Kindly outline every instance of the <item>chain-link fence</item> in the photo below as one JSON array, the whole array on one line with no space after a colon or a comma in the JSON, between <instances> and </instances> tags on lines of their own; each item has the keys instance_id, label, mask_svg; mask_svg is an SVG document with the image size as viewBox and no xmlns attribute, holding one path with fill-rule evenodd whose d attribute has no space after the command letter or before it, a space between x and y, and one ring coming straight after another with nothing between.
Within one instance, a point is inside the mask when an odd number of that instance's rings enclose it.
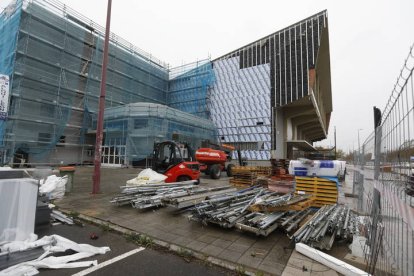
<instances>
[{"instance_id":1,"label":"chain-link fence","mask_svg":"<svg viewBox=\"0 0 414 276\"><path fill-rule=\"evenodd\" d=\"M353 182L353 191L357 198L357 209L365 219L366 226L363 232L367 239L364 250L367 266L367 271L375 275L414 275L414 88L413 84L414 54L414 45L413 45L401 71L393 90L381 117L377 116L375 131L367 138L354 157L355 168Z\"/></svg>"}]
</instances>

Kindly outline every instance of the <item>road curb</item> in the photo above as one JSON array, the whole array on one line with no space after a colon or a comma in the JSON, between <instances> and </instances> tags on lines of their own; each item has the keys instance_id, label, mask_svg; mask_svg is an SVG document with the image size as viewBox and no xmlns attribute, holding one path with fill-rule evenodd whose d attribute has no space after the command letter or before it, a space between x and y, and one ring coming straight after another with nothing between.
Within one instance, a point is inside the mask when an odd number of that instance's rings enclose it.
<instances>
[{"instance_id":1,"label":"road curb","mask_svg":"<svg viewBox=\"0 0 414 276\"><path fill-rule=\"evenodd\" d=\"M184 247L160 240L155 238L151 236L146 233L141 233L134 230L126 227L122 227L109 221L105 221L98 218L82 214L78 214L78 218L87 222L97 225L104 225L109 228L113 231L120 234L141 234L149 237L153 240L154 244L163 248L170 250L178 255L182 255L182 250L184 249L193 257L201 261L207 262L212 264L235 272L241 275L247 275L251 276L260 274L261 275L271 275L271 274L255 269L240 265L211 256L204 253L198 252L186 247ZM59 210L67 215L71 216L71 210L59 209Z\"/></svg>"}]
</instances>

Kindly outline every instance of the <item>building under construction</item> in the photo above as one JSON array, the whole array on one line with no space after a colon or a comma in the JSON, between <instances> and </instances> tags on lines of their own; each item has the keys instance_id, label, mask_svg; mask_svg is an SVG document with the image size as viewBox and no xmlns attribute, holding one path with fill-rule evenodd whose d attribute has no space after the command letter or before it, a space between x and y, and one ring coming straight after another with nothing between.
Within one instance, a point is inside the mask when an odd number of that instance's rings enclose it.
<instances>
[{"instance_id":1,"label":"building under construction","mask_svg":"<svg viewBox=\"0 0 414 276\"><path fill-rule=\"evenodd\" d=\"M293 147L303 149L312 149L311 143L326 138L332 106L331 101L328 27L326 12L322 12L212 61L206 60L170 69L168 65L114 34L110 36L104 135L104 162L119 165L140 161L151 153L153 142L176 138L190 143L197 148L202 140L216 140L241 147L243 157L249 159L268 160L273 152L274 157L285 157ZM103 47L104 28L59 2L54 0L19 0L9 5L0 15L0 74L10 79L9 96L2 101L4 115L0 116L0 142L2 163L22 162L55 164L86 163L93 161L96 117L98 105Z\"/></svg>"}]
</instances>

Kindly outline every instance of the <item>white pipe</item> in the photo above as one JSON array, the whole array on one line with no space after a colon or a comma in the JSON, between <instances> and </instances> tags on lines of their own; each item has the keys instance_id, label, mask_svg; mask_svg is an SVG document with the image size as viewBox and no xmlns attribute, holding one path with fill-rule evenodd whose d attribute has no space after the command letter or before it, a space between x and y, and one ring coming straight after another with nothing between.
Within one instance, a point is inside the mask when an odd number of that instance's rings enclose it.
<instances>
[{"instance_id":1,"label":"white pipe","mask_svg":"<svg viewBox=\"0 0 414 276\"><path fill-rule=\"evenodd\" d=\"M358 276L362 275L366 276L370 276L370 274L366 272L344 262L338 259L306 245L302 243L297 243L295 249L300 253L314 260L319 262L336 271L344 275L349 276Z\"/></svg>"}]
</instances>

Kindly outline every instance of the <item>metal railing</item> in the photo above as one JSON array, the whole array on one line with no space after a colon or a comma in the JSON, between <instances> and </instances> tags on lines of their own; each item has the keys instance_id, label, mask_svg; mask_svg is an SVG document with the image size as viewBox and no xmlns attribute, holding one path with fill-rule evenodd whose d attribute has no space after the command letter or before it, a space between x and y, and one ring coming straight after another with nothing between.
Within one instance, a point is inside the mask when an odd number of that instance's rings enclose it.
<instances>
[{"instance_id":1,"label":"metal railing","mask_svg":"<svg viewBox=\"0 0 414 276\"><path fill-rule=\"evenodd\" d=\"M414 275L414 87L413 83L414 57L414 45L413 45L406 60L384 110L383 109L381 122L354 155L355 168L353 182L353 191L357 198L357 209L364 218L366 227L361 231L367 239L364 250L367 267L367 271L375 275Z\"/></svg>"}]
</instances>

